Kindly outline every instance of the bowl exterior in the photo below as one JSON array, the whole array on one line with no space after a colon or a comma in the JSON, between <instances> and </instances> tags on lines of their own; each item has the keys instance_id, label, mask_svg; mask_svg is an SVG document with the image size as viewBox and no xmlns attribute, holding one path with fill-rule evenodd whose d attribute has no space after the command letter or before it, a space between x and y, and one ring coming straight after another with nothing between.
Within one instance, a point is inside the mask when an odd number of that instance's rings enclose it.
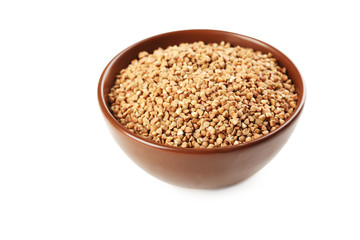
<instances>
[{"instance_id":1,"label":"bowl exterior","mask_svg":"<svg viewBox=\"0 0 360 240\"><path fill-rule=\"evenodd\" d=\"M124 152L140 167L152 175L166 182L180 186L194 188L219 188L237 183L253 175L268 163L280 150L288 140L297 123L305 102L305 88L300 73L292 62L285 55L275 48L261 41L235 33L212 30L186 30L161 34L141 41L131 46L115 56L105 69L100 79L98 87L98 98L101 110L112 135ZM278 61L281 66L287 68L287 73L294 83L299 97L296 109L291 118L286 121L279 129L251 142L234 146L214 149L188 149L169 147L151 142L133 134L114 119L110 112L107 96L115 80L115 76L135 58L140 51L146 51L151 52L159 47L163 48L184 42L193 42L202 40L206 43L225 41L235 45L252 48L264 52L271 52Z\"/></svg>"},{"instance_id":2,"label":"bowl exterior","mask_svg":"<svg viewBox=\"0 0 360 240\"><path fill-rule=\"evenodd\" d=\"M178 152L159 148L145 144L119 131L109 121L107 124L113 137L124 152L140 167L150 174L168 183L184 187L193 188L202 188L204 189L225 187L239 182L253 175L266 165L282 148L289 138L297 123L297 119L281 132L266 141L243 148L236 149L232 151L213 153L194 153Z\"/></svg>"}]
</instances>

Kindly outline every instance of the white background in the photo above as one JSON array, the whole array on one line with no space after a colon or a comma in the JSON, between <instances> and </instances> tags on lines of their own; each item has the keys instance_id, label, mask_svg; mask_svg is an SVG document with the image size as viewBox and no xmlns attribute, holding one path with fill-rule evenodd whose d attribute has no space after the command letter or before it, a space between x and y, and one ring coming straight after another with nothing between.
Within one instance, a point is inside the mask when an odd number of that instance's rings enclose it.
<instances>
[{"instance_id":1,"label":"white background","mask_svg":"<svg viewBox=\"0 0 360 240\"><path fill-rule=\"evenodd\" d=\"M360 63L359 10L354 1L222 1L143 1L58 1L0 1L0 236L0 240L17 239L265 239L360 239L360 178L359 135ZM192 28L204 28L230 31L254 37L271 44L290 57L302 73L308 92L305 109L295 132L280 153L260 172L244 182L228 188L217 190L197 190L175 187L162 182L147 174L126 157L109 134L98 106L96 93L98 80L106 64L119 52L135 42L159 33Z\"/></svg>"}]
</instances>

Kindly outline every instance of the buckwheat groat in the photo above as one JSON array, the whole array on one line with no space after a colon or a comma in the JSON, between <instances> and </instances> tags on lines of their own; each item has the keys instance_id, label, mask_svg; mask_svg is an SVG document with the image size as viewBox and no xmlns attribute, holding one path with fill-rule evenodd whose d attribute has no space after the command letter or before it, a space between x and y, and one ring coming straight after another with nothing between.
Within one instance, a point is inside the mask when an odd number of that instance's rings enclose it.
<instances>
[{"instance_id":1,"label":"buckwheat groat","mask_svg":"<svg viewBox=\"0 0 360 240\"><path fill-rule=\"evenodd\" d=\"M229 43L211 44L205 44L201 42L171 46L165 49L159 48L151 54L144 52L139 52L139 59L133 60L129 66L117 75L115 83L108 96L111 105L110 109L117 120L123 125L133 132L156 142L173 146L193 148L209 148L230 146L254 140L275 130L289 118L296 106L298 97L293 84L286 74L286 69L280 67L270 53L263 53L252 49L239 47L231 47Z\"/></svg>"}]
</instances>

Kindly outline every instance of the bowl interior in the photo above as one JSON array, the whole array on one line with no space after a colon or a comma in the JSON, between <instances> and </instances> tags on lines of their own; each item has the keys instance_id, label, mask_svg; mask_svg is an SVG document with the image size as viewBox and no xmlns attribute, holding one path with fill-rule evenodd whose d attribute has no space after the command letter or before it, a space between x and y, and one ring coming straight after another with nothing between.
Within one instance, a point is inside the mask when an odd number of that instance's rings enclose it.
<instances>
[{"instance_id":1,"label":"bowl interior","mask_svg":"<svg viewBox=\"0 0 360 240\"><path fill-rule=\"evenodd\" d=\"M119 129L124 130L111 114L109 110L109 104L107 98L109 92L114 83L116 75L124 68L128 66L132 60L137 58L139 52L144 51L151 53L156 49L160 47L165 48L169 46L187 42L188 43L198 41L202 41L206 43L218 43L222 41L228 42L235 46L247 47L267 53L271 52L278 61L279 65L287 68L287 74L292 80L295 85L296 91L299 97L296 109L290 118L275 131L249 143L268 137L279 131L297 116L303 107L305 94L304 84L300 74L295 65L281 52L275 48L259 40L239 34L228 32L213 30L185 30L183 31L170 32L151 37L134 44L121 52L111 61L105 69L100 79L98 92L100 105L105 115L113 124L117 124ZM126 135L136 135L129 131L125 131ZM140 138L136 136L130 136L133 137Z\"/></svg>"}]
</instances>

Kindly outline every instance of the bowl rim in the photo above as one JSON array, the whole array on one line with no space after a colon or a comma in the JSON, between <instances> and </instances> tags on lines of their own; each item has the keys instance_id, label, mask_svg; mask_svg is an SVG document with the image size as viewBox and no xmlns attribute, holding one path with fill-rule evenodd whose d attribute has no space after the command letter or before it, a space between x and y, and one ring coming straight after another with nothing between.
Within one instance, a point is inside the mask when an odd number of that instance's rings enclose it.
<instances>
[{"instance_id":1,"label":"bowl rim","mask_svg":"<svg viewBox=\"0 0 360 240\"><path fill-rule=\"evenodd\" d=\"M306 95L305 83L304 82L301 74L293 62L283 53L274 47L260 40L244 35L227 31L207 29L191 29L187 30L181 30L168 32L156 35L139 41L123 50L114 57L106 66L101 75L98 85L97 92L98 100L102 113L111 125L121 133L130 138L140 143L148 146L148 147L175 152L196 154L229 152L247 148L254 145L260 144L277 135L291 124L300 114L304 106ZM291 115L279 128L257 139L236 145L212 148L185 148L172 146L155 142L132 132L117 121L110 111L107 105L106 97L103 93L105 80L110 70L115 64L116 61L130 50L135 47L148 41L166 36L172 34L179 34L194 31L208 31L228 35L232 35L255 42L259 45L264 45L268 48L281 54L288 63L292 65L300 77L300 83L303 88L301 101L297 105L294 112Z\"/></svg>"}]
</instances>

